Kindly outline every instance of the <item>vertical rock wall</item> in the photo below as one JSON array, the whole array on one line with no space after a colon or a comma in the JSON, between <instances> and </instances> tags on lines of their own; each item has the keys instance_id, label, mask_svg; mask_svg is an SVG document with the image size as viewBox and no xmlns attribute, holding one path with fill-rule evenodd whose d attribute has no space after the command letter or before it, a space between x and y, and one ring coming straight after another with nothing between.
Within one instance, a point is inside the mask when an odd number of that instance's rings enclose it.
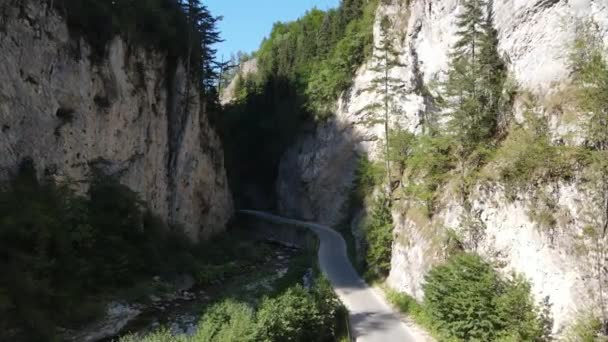
<instances>
[{"instance_id":1,"label":"vertical rock wall","mask_svg":"<svg viewBox=\"0 0 608 342\"><path fill-rule=\"evenodd\" d=\"M232 201L224 169L221 143L196 96L186 105L185 97L187 80L183 64L167 59L164 54L134 46L117 37L109 44L106 56L96 61L91 59L91 49L85 40L70 33L63 18L37 1L7 1L0 2L0 178L7 179L15 172L19 162L25 158L33 159L40 176L72 181L83 191L93 168L117 177L124 184L138 193L154 212L173 224L182 225L190 239L197 240L221 231L232 213Z\"/></svg>"},{"instance_id":2,"label":"vertical rock wall","mask_svg":"<svg viewBox=\"0 0 608 342\"><path fill-rule=\"evenodd\" d=\"M577 178L570 181L539 186L507 196L504 185L480 181L471 195L473 212L485 228L481 240L467 247L499 265L504 272L517 271L531 281L538 302L548 296L555 322L554 329L560 333L581 312L599 310L598 284L592 267L594 254L581 246L581 234L588 221L589 211L593 209L594 188ZM346 214L342 209L351 189L357 156L365 153L373 159L380 158L383 135L383 119L363 110L366 106L377 101L382 95L367 90L375 76L371 60L360 68L351 87L339 100L335 117L329 122L318 125L315 132L304 137L283 158L278 184L280 203L285 214L332 224L339 222ZM601 0L493 0L492 5L499 42L499 52L508 64L509 76L518 89L538 98L537 115L548 118L552 139L574 145L581 142L581 120L566 120L565 113L548 105L569 78L568 57L577 21L593 19L599 25L601 34L608 40L608 1ZM402 80L402 91L396 97L396 108L390 118L391 126L421 133L421 118L434 107L425 94L446 77L450 48L456 39L456 15L461 12L460 0L392 0L379 5L375 28L376 41L380 36L379 20L386 14L393 22L392 32L403 66L392 68L390 77ZM443 241L448 228L459 232L463 208L458 198L446 187L436 215L431 219L407 203L398 201L394 206L395 240L393 246L392 267L388 281L391 286L419 298L424 297L421 288L425 272L444 258ZM530 216L530 208L537 204L539 192L557 205L552 209L557 222L555 229L548 233ZM524 122L523 98L516 98L513 110L516 122Z\"/></svg>"}]
</instances>

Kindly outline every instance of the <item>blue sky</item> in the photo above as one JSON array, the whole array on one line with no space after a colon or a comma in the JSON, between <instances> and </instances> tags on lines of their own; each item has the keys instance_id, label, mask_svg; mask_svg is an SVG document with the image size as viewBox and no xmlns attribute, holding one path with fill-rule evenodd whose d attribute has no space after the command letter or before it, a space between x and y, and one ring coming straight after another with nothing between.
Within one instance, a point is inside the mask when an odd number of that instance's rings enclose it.
<instances>
[{"instance_id":1,"label":"blue sky","mask_svg":"<svg viewBox=\"0 0 608 342\"><path fill-rule=\"evenodd\" d=\"M301 16L308 10L314 7L324 10L330 8L337 7L339 0L202 0L203 4L207 6L214 16L224 16L224 20L219 25L222 36L226 41L216 46L218 50L217 58L221 60L223 54L226 60L232 54L238 51L251 52L256 50L264 37L268 36L274 23L278 21L288 21L296 19Z\"/></svg>"}]
</instances>

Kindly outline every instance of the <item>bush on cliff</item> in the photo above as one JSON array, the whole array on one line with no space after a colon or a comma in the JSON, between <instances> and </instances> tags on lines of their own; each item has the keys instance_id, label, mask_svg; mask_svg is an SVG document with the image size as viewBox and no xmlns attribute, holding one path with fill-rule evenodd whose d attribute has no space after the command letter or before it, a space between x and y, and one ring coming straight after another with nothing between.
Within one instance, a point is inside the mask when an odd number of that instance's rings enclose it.
<instances>
[{"instance_id":1,"label":"bush on cliff","mask_svg":"<svg viewBox=\"0 0 608 342\"><path fill-rule=\"evenodd\" d=\"M518 275L508 278L499 275L490 264L477 255L471 254L461 254L453 257L446 263L433 268L425 278L424 291L424 309L439 328L458 340L467 341L541 341L546 334L544 323L530 293L530 284Z\"/></svg>"}]
</instances>

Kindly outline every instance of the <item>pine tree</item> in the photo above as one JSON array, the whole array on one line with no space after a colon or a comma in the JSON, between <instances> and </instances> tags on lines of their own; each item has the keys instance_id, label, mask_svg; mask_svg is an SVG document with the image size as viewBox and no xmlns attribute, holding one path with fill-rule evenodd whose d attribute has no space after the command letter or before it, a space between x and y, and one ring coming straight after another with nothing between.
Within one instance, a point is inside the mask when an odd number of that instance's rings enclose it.
<instances>
[{"instance_id":1,"label":"pine tree","mask_svg":"<svg viewBox=\"0 0 608 342\"><path fill-rule=\"evenodd\" d=\"M342 32L346 29L347 25L353 20L360 17L363 10L363 6L364 2L363 0L342 0L339 11L338 16L338 21L340 28Z\"/></svg>"},{"instance_id":2,"label":"pine tree","mask_svg":"<svg viewBox=\"0 0 608 342\"><path fill-rule=\"evenodd\" d=\"M491 9L484 0L466 0L463 5L464 11L457 16L458 40L454 46L451 55L452 60L445 89L448 101L447 105L451 112L449 127L459 143L462 154L467 154L474 145L490 137L495 133L500 97L504 75L504 65L498 55L496 32L493 27Z\"/></svg>"},{"instance_id":3,"label":"pine tree","mask_svg":"<svg viewBox=\"0 0 608 342\"><path fill-rule=\"evenodd\" d=\"M191 99L191 91L190 87L192 76L196 77L199 81L200 89L205 96L215 92L215 85L219 75L216 70L217 64L215 60L216 49L211 48L213 45L221 41L220 34L217 28L217 24L221 17L214 17L209 11L206 6L202 5L199 0L179 0L179 3L187 17L188 32L187 36L188 48L186 58L187 80L185 97L186 101L185 109L187 113Z\"/></svg>"},{"instance_id":4,"label":"pine tree","mask_svg":"<svg viewBox=\"0 0 608 342\"><path fill-rule=\"evenodd\" d=\"M501 111L501 99L505 77L505 66L497 51L498 42L497 33L493 26L493 12L491 6L484 0L465 0L463 4L463 11L457 16L458 38L451 53L452 59L445 88L446 107L449 111L450 117L447 128L455 143L452 150L458 164L458 168L461 178L461 192L463 204L467 207L468 189L466 185L467 173L478 166L481 160L469 157L481 145L496 135L498 119Z\"/></svg>"},{"instance_id":5,"label":"pine tree","mask_svg":"<svg viewBox=\"0 0 608 342\"><path fill-rule=\"evenodd\" d=\"M500 123L505 128L507 119L503 112L502 94L506 77L506 66L497 49L499 41L497 32L493 24L493 17L494 13L492 7L488 5L486 15L482 25L482 30L483 34L481 38L479 61L481 74L480 75L481 92L480 97L486 113L483 124L490 129L490 134L494 133ZM502 117L501 123L497 118Z\"/></svg>"},{"instance_id":6,"label":"pine tree","mask_svg":"<svg viewBox=\"0 0 608 342\"><path fill-rule=\"evenodd\" d=\"M329 10L325 15L321 26L318 33L317 40L317 54L322 58L328 55L332 46L334 46L335 42L334 40L336 36L334 31L333 23L335 20L336 13L335 10Z\"/></svg>"},{"instance_id":7,"label":"pine tree","mask_svg":"<svg viewBox=\"0 0 608 342\"><path fill-rule=\"evenodd\" d=\"M380 111L383 113L383 117L385 140L385 163L387 179L387 194L392 191L391 165L389 156L390 152L389 148L390 142L390 114L394 107L394 102L393 97L397 95L403 86L403 80L389 76L391 69L395 67L404 66L400 61L399 52L395 48L393 43L394 39L390 33L391 20L386 16L382 19L381 26L381 38L379 43L375 48L375 52L373 58L376 64L371 70L380 75L371 81L371 86L366 90L377 92L382 94L381 101L373 103L365 108L366 111L376 113Z\"/></svg>"},{"instance_id":8,"label":"pine tree","mask_svg":"<svg viewBox=\"0 0 608 342\"><path fill-rule=\"evenodd\" d=\"M575 82L578 87L578 93L579 103L582 109L590 114L587 127L587 136L589 145L593 148L602 151L608 151L608 62L604 56L603 43L596 24L592 23L586 23L584 28L579 29L578 37L575 42L574 50L571 57L572 68L574 72Z\"/></svg>"},{"instance_id":9,"label":"pine tree","mask_svg":"<svg viewBox=\"0 0 608 342\"><path fill-rule=\"evenodd\" d=\"M202 84L201 84L203 91L207 91L211 89L215 89L215 82L218 76L216 69L215 57L217 50L211 47L215 44L221 42L220 33L217 29L218 22L222 20L222 17L215 17L211 14L206 6L201 6L201 11L197 23L198 32L200 33L199 41L200 53L200 69L202 77Z\"/></svg>"},{"instance_id":10,"label":"pine tree","mask_svg":"<svg viewBox=\"0 0 608 342\"><path fill-rule=\"evenodd\" d=\"M234 56L230 59L224 62L223 56L221 62L215 62L215 65L218 70L217 86L217 90L218 94L221 94L224 86L231 80L230 74L233 70L237 69L239 65Z\"/></svg>"}]
</instances>

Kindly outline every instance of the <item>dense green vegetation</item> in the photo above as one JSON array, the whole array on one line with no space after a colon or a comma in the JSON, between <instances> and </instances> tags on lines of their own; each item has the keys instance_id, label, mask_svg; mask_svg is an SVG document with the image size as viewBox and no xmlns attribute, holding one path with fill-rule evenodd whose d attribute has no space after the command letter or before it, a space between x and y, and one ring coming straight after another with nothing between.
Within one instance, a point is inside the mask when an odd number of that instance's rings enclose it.
<instances>
[{"instance_id":1,"label":"dense green vegetation","mask_svg":"<svg viewBox=\"0 0 608 342\"><path fill-rule=\"evenodd\" d=\"M582 169L591 162L589 151L582 147L578 147L552 144L545 119L537 117L533 114L528 114L525 126L514 125L500 147L496 149L491 158L492 164L490 168L484 172L490 177L506 185L508 190L525 189L535 186L539 184L562 179L573 179L577 171Z\"/></svg>"},{"instance_id":2,"label":"dense green vegetation","mask_svg":"<svg viewBox=\"0 0 608 342\"><path fill-rule=\"evenodd\" d=\"M296 88L298 94L305 96L305 105L315 117L325 117L331 114L334 103L340 93L350 85L355 71L370 54L373 46L372 29L377 1L353 0L343 0L338 8L327 11L312 10L296 21L289 23L277 23L268 39L263 42L257 54L258 62L262 74L285 79Z\"/></svg>"},{"instance_id":3,"label":"dense green vegetation","mask_svg":"<svg viewBox=\"0 0 608 342\"><path fill-rule=\"evenodd\" d=\"M462 254L453 257L445 264L437 266L430 271L425 277L424 292L424 304L432 319L443 323L441 328L461 340L473 340L488 341L504 339L519 341L534 341L541 338L544 332L531 297L529 284L519 277L511 279L504 279L494 270L492 266L476 255Z\"/></svg>"},{"instance_id":4,"label":"dense green vegetation","mask_svg":"<svg viewBox=\"0 0 608 342\"><path fill-rule=\"evenodd\" d=\"M198 245L192 244L182 233L182 227L167 227L161 220L150 213L137 195L111 178L95 176L86 195L77 195L68 184L58 184L37 181L32 162L24 162L19 175L0 190L0 265L6 271L0 278L0 326L0 339L30 341L53 340L57 327L78 328L101 315L107 301L115 299L147 302L149 294L169 292L172 280L187 274L192 276L198 286L213 286L256 270L271 253L267 245L242 239L236 230ZM289 272L277 286L278 291L292 285L294 279L300 280L314 258L306 256L297 264L291 266ZM163 282L153 282L154 276L160 276Z\"/></svg>"},{"instance_id":5,"label":"dense green vegetation","mask_svg":"<svg viewBox=\"0 0 608 342\"><path fill-rule=\"evenodd\" d=\"M217 120L226 150L226 161L232 188L238 199L246 198L252 183L263 189L270 189L274 187L280 158L297 136L311 128L315 120L330 116L339 93L348 87L357 68L371 54L373 21L377 0L343 0L338 8L325 12L314 9L301 18L293 22L275 24L270 36L264 41L255 56L259 70L255 75L239 77L236 92L237 100L228 106Z\"/></svg>"},{"instance_id":6,"label":"dense green vegetation","mask_svg":"<svg viewBox=\"0 0 608 342\"><path fill-rule=\"evenodd\" d=\"M257 307L231 299L227 299L214 305L206 311L199 324L196 333L192 336L172 336L168 331L162 331L143 337L132 336L121 339L121 342L204 342L212 341L225 342L237 342L257 341L276 342L280 341L323 342L336 341L338 337L340 320L345 319L345 312L327 281L319 277L315 286L311 289L306 289L299 285L293 286L277 296L264 298Z\"/></svg>"},{"instance_id":7,"label":"dense green vegetation","mask_svg":"<svg viewBox=\"0 0 608 342\"><path fill-rule=\"evenodd\" d=\"M519 276L504 277L494 270L493 266L484 261L479 256L472 254L458 254L449 259L446 263L434 267L427 275L423 286L425 297L423 302L419 303L407 295L389 291L388 296L391 302L435 334L438 339L444 341L544 341L549 339L551 321L544 310L534 304L530 291L530 285Z\"/></svg>"},{"instance_id":8,"label":"dense green vegetation","mask_svg":"<svg viewBox=\"0 0 608 342\"><path fill-rule=\"evenodd\" d=\"M346 204L345 210L347 214L347 221L336 227L344 237L348 245L349 258L357 270L363 274L367 281L373 281L385 278L390 270L390 264L392 248L392 237L393 225L388 198L382 194L374 197L374 189L383 184L386 178L386 170L380 163L372 162L367 158L361 157L355 173L355 180L353 188ZM364 246L357 246L350 225L350 218L358 213L363 207L368 209L360 223L364 241Z\"/></svg>"},{"instance_id":9,"label":"dense green vegetation","mask_svg":"<svg viewBox=\"0 0 608 342\"><path fill-rule=\"evenodd\" d=\"M142 278L170 272L194 272L196 263L195 250L180 234L178 229L171 230L164 226L161 220L149 213L136 194L111 179L96 177L91 181L91 185L86 197L75 194L68 185L56 185L51 182L38 182L32 162L22 163L20 174L5 188L0 191L0 264L5 271L0 278L0 307L3 324L25 328L31 336L48 337L53 336L55 325L77 326L99 313L99 295L111 289L125 288L133 285ZM8 327L1 327L4 332L9 331Z\"/></svg>"},{"instance_id":10,"label":"dense green vegetation","mask_svg":"<svg viewBox=\"0 0 608 342\"><path fill-rule=\"evenodd\" d=\"M370 208L368 215L363 223L363 230L366 242L365 259L365 264L366 272L365 277L369 280L383 279L387 276L390 270L391 263L393 236L393 223L390 204L385 196L380 196L374 200Z\"/></svg>"},{"instance_id":11,"label":"dense green vegetation","mask_svg":"<svg viewBox=\"0 0 608 342\"><path fill-rule=\"evenodd\" d=\"M219 18L212 16L205 6L194 0L122 0L108 1L86 0L47 0L66 18L71 32L85 37L92 47L92 57L97 61L104 56L108 42L119 35L131 43L164 51L172 59L182 58L193 75L197 76L204 91L212 90L216 78L215 61L215 50L211 47L215 43L221 41L216 25Z\"/></svg>"}]
</instances>

